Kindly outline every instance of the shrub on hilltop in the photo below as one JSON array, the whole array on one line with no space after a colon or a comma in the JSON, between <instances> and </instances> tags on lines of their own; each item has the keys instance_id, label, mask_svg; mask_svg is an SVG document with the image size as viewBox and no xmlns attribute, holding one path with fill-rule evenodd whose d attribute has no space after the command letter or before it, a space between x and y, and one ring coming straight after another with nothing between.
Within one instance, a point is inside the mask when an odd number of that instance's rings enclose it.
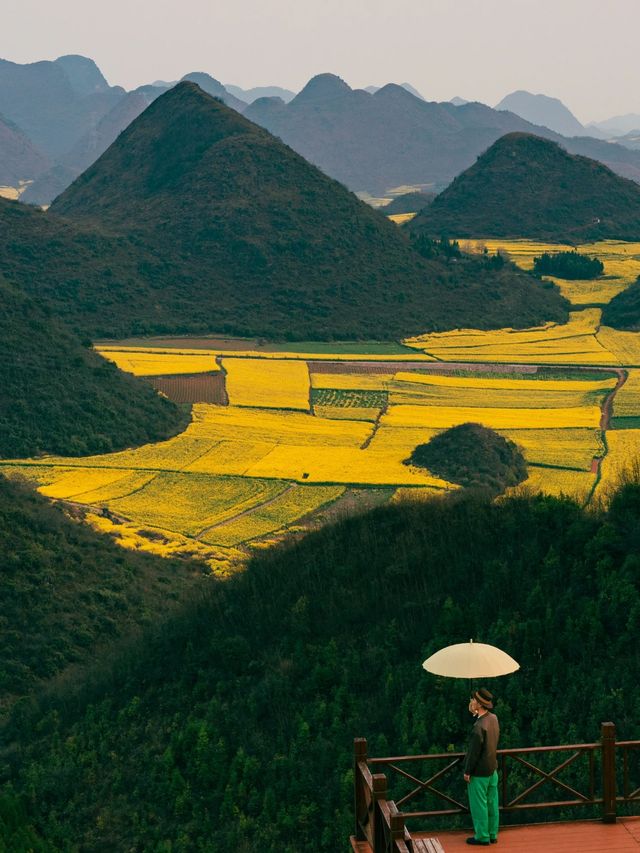
<instances>
[{"instance_id":1,"label":"shrub on hilltop","mask_svg":"<svg viewBox=\"0 0 640 853\"><path fill-rule=\"evenodd\" d=\"M442 479L470 488L482 488L499 495L507 488L518 484L527 478L527 466L521 451L514 443L493 430L476 423L464 423L438 434L428 442L417 446L404 464L425 468Z\"/></svg>"}]
</instances>

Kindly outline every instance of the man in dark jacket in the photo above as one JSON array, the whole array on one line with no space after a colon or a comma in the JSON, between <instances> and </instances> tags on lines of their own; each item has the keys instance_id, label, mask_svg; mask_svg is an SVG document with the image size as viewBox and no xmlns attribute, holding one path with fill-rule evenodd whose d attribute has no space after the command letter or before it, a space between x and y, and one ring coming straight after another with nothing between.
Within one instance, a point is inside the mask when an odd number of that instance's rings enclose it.
<instances>
[{"instance_id":1,"label":"man in dark jacket","mask_svg":"<svg viewBox=\"0 0 640 853\"><path fill-rule=\"evenodd\" d=\"M469 711L477 717L471 733L464 764L464 778L468 785L469 802L475 835L467 839L467 844L484 846L497 842L499 819L499 811L497 761L497 748L499 737L499 722L493 711L493 696L488 690L481 688L472 695L469 705Z\"/></svg>"}]
</instances>

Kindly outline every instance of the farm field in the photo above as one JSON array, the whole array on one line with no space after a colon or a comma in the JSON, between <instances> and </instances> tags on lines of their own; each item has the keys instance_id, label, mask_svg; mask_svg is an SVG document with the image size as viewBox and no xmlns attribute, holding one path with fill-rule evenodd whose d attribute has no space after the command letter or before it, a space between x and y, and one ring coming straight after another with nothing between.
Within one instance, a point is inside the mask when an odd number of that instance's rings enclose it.
<instances>
[{"instance_id":1,"label":"farm field","mask_svg":"<svg viewBox=\"0 0 640 853\"><path fill-rule=\"evenodd\" d=\"M630 243L618 241L604 241L576 246L521 240L488 239L482 240L460 241L461 248L466 251L481 252L486 248L492 254L498 251L504 253L515 263L525 269L532 269L535 257L547 252L569 251L576 249L579 253L599 258L604 264L604 275L598 279L585 281L568 281L550 276L546 277L557 283L563 295L574 305L604 305L635 280L640 274L640 243Z\"/></svg>"},{"instance_id":2,"label":"farm field","mask_svg":"<svg viewBox=\"0 0 640 853\"><path fill-rule=\"evenodd\" d=\"M166 554L198 555L221 577L235 570L254 548L263 547L287 534L383 501L434 497L458 488L430 472L403 464L415 448L448 427L471 421L494 428L521 448L530 469L525 488L555 494L567 493L581 502L607 497L612 487L640 454L640 335L600 326L601 309L584 299L585 308L575 307L568 322L521 330L460 330L422 335L399 344L303 342L278 346L248 339L184 338L107 342L95 348L123 369L144 377L162 391L185 395L178 401L192 404L190 424L182 434L166 441L114 453L81 458L51 456L1 462L2 473L29 477L50 499L69 502L97 529L109 534L125 547ZM609 283L625 287L636 275L640 244L605 243L579 248L604 260ZM499 242L519 264L530 265L535 254L559 247L525 241ZM613 393L611 411L602 409ZM484 241L492 252L498 245Z\"/></svg>"},{"instance_id":3,"label":"farm field","mask_svg":"<svg viewBox=\"0 0 640 853\"><path fill-rule=\"evenodd\" d=\"M188 374L220 371L215 356L198 353L185 353L166 351L155 352L105 351L104 356L114 363L122 370L138 376L154 376L180 374Z\"/></svg>"}]
</instances>

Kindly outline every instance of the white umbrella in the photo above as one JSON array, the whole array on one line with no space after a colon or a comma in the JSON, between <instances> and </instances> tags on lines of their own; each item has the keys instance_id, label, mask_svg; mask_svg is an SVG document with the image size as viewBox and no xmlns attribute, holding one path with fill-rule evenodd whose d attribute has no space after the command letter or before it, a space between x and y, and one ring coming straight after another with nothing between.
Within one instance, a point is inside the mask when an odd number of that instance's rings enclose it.
<instances>
[{"instance_id":1,"label":"white umbrella","mask_svg":"<svg viewBox=\"0 0 640 853\"><path fill-rule=\"evenodd\" d=\"M496 647L481 643L471 642L452 645L439 650L422 663L423 668L433 674L447 677L469 679L490 678L508 674L514 672L520 668L519 664L507 654Z\"/></svg>"}]
</instances>

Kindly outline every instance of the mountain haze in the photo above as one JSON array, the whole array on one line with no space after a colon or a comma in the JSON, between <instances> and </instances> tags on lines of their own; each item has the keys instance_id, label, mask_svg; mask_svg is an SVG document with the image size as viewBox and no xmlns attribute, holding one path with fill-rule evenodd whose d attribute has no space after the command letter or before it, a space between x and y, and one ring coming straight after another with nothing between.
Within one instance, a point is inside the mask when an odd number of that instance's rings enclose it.
<instances>
[{"instance_id":1,"label":"mountain haze","mask_svg":"<svg viewBox=\"0 0 640 853\"><path fill-rule=\"evenodd\" d=\"M469 324L530 325L532 320L565 314L565 306L560 297L510 268L496 278L475 258L456 265L421 257L398 228L270 135L192 84L184 82L157 99L76 182L55 201L47 215L53 223L62 217L128 240L149 260L137 265L156 294L157 319L170 326L197 324L210 330L312 339L367 337L390 340L416 331ZM127 323L148 322L148 316L140 317L130 305ZM104 325L110 307L95 305Z\"/></svg>"},{"instance_id":2,"label":"mountain haze","mask_svg":"<svg viewBox=\"0 0 640 853\"><path fill-rule=\"evenodd\" d=\"M535 125L546 127L566 137L589 135L586 129L563 103L559 99L540 94L532 94L523 90L519 90L507 95L494 108L499 111L509 111L521 117Z\"/></svg>"},{"instance_id":3,"label":"mountain haze","mask_svg":"<svg viewBox=\"0 0 640 853\"><path fill-rule=\"evenodd\" d=\"M19 181L35 178L49 167L49 158L37 148L18 126L0 114L0 186L18 187Z\"/></svg>"},{"instance_id":4,"label":"mountain haze","mask_svg":"<svg viewBox=\"0 0 640 853\"><path fill-rule=\"evenodd\" d=\"M603 239L640 240L640 186L616 175L602 164L584 157L571 155L558 145L545 139L527 134L508 134L492 145L473 166L461 175L423 211L408 224L409 230L416 233L455 235L461 237L532 237L551 240L583 242Z\"/></svg>"},{"instance_id":5,"label":"mountain haze","mask_svg":"<svg viewBox=\"0 0 640 853\"><path fill-rule=\"evenodd\" d=\"M287 105L278 99L258 99L245 110L246 117L263 126L325 172L355 191L367 191L376 196L400 185L434 185L438 190L446 186L497 139L508 132L526 132L549 138L566 146L568 150L600 160L625 177L640 181L640 152L584 136L567 139L552 130L532 124L511 112L495 110L481 103L428 102L414 96L400 85L388 84L371 94L364 90L354 90L334 74L321 74L311 79L298 95Z\"/></svg>"}]
</instances>

